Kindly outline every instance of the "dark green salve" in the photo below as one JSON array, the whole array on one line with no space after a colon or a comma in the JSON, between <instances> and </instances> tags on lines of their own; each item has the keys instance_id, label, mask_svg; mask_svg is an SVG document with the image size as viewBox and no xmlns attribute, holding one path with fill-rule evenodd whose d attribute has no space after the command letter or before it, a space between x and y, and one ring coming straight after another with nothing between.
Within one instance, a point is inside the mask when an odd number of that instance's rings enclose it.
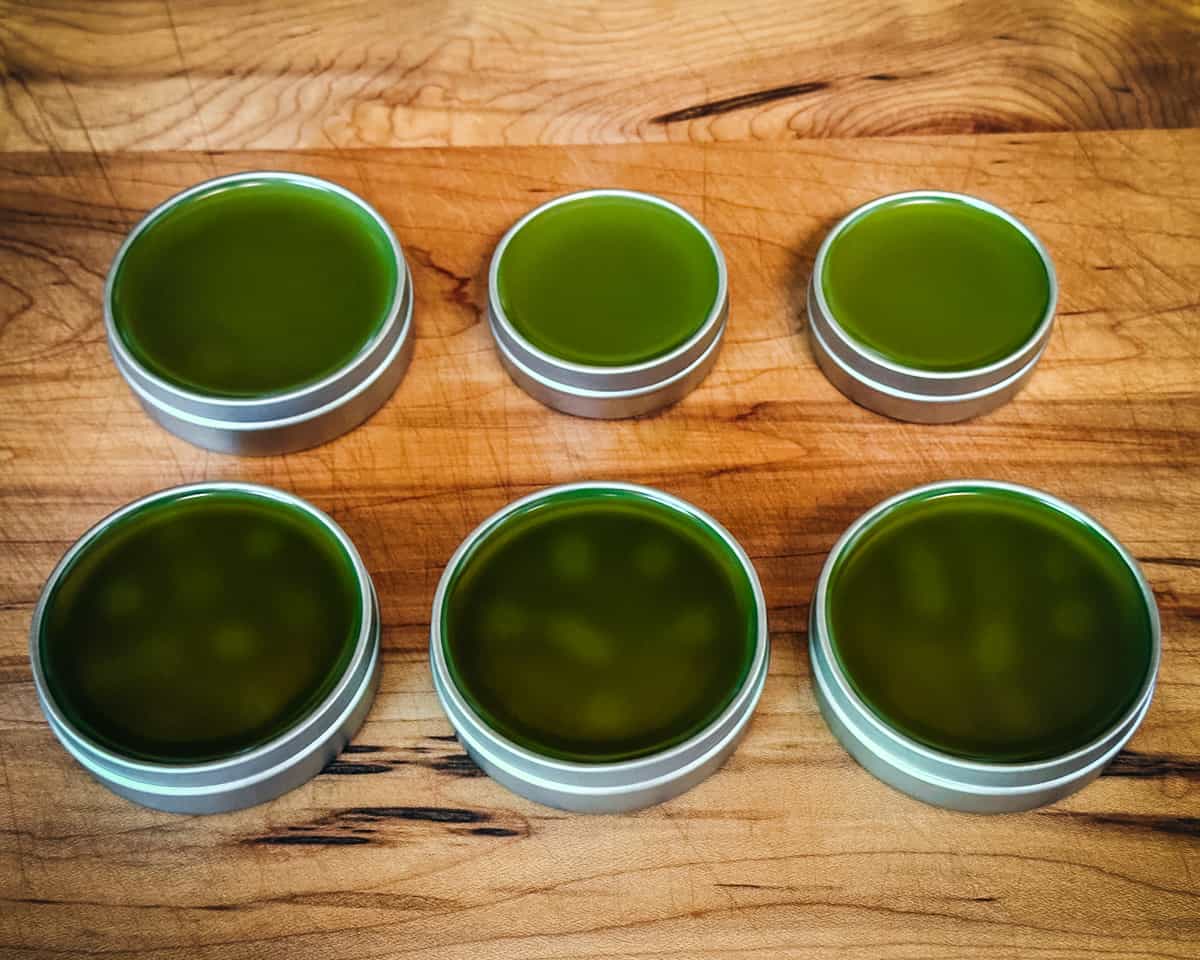
<instances>
[{"instance_id":1,"label":"dark green salve","mask_svg":"<svg viewBox=\"0 0 1200 960\"><path fill-rule=\"evenodd\" d=\"M211 396L234 398L262 397L289 392L321 380L355 358L384 323L396 291L398 278L395 256L389 238L369 214L351 200L328 189L288 181L252 180L216 187L183 200L153 221L131 244L115 275L111 304L117 329L127 348L144 367L173 385Z\"/></svg>"},{"instance_id":2,"label":"dark green salve","mask_svg":"<svg viewBox=\"0 0 1200 960\"><path fill-rule=\"evenodd\" d=\"M204 492L151 503L118 520L80 552L50 593L40 633L41 661L50 693L68 719L95 742L125 757L171 764L200 762L239 754L267 742L300 720L329 694L349 663L361 625L361 599L353 564L335 536L299 509L271 499L235 492Z\"/></svg>"},{"instance_id":3,"label":"dark green salve","mask_svg":"<svg viewBox=\"0 0 1200 960\"><path fill-rule=\"evenodd\" d=\"M757 625L753 589L734 552L701 522L645 497L625 492L576 491L560 494L506 518L467 554L449 586L443 617L444 648L453 681L480 717L499 734L543 756L585 763L621 761L654 753L689 739L718 717L740 689L754 655Z\"/></svg>"},{"instance_id":4,"label":"dark green salve","mask_svg":"<svg viewBox=\"0 0 1200 960\"><path fill-rule=\"evenodd\" d=\"M1050 299L1050 280L1041 255L1027 237L1002 217L957 199L904 199L871 209L849 223L830 243L821 279L826 301L834 318L847 334L892 362L926 371L962 371L985 366L1009 357L1031 338L1044 318Z\"/></svg>"},{"instance_id":5,"label":"dark green salve","mask_svg":"<svg viewBox=\"0 0 1200 960\"><path fill-rule=\"evenodd\" d=\"M652 201L623 196L604 195L583 197L552 206L533 217L511 238L498 266L497 287L501 305L512 326L533 346L561 360L592 366L618 366L650 361L684 344L703 326L716 302L719 282L717 261L705 235L681 215Z\"/></svg>"},{"instance_id":6,"label":"dark green salve","mask_svg":"<svg viewBox=\"0 0 1200 960\"><path fill-rule=\"evenodd\" d=\"M833 649L854 689L880 719L923 744L963 758L996 763L1044 760L1081 748L1108 730L1133 704L1147 676L1152 657L1152 622L1138 581L1117 550L1087 525L1024 494L966 487L901 502L866 527L836 564L828 585L827 608Z\"/></svg>"}]
</instances>

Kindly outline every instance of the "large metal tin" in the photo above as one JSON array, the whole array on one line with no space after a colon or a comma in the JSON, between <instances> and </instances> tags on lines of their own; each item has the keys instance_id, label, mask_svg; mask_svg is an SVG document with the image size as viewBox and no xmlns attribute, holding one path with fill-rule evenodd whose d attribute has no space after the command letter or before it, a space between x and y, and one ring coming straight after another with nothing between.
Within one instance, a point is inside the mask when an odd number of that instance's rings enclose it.
<instances>
[{"instance_id":1,"label":"large metal tin","mask_svg":"<svg viewBox=\"0 0 1200 960\"><path fill-rule=\"evenodd\" d=\"M411 275L396 236L382 216L356 194L332 182L295 173L256 170L214 179L187 189L159 205L134 227L116 254L107 277L104 295L104 315L108 344L117 368L149 415L169 431L201 447L223 453L243 455L271 455L297 451L327 442L359 425L386 401L402 378L413 353L412 320L413 299ZM164 213L196 195L227 183L279 180L334 192L356 204L369 215L386 237L394 253L397 270L397 287L382 326L351 361L322 380L291 392L252 398L214 397L177 386L145 368L132 354L118 331L112 307L113 287L121 262L140 234Z\"/></svg>"},{"instance_id":2,"label":"large metal tin","mask_svg":"<svg viewBox=\"0 0 1200 960\"><path fill-rule=\"evenodd\" d=\"M1079 790L1096 778L1136 731L1151 704L1161 651L1160 623L1154 597L1135 560L1107 530L1088 514L1049 494L1023 486L991 481L964 480L935 483L911 489L884 501L859 517L835 544L823 568L810 605L809 649L818 706L835 737L860 764L882 781L922 801L955 810L985 813L1022 811L1050 803ZM1032 763L992 764L967 760L926 747L888 725L854 692L832 649L826 611L829 579L840 556L873 521L894 506L911 498L957 489L995 489L1024 494L1087 525L1115 548L1137 580L1150 617L1153 648L1149 672L1133 704L1110 729L1087 745L1058 757Z\"/></svg>"},{"instance_id":3,"label":"large metal tin","mask_svg":"<svg viewBox=\"0 0 1200 960\"><path fill-rule=\"evenodd\" d=\"M728 284L725 258L714 237L695 217L676 205L654 195L619 189L598 189L571 193L555 198L527 213L504 235L493 254L489 271L489 322L504 368L521 388L551 408L577 416L604 419L626 418L649 413L676 402L697 386L714 363L725 331L728 312ZM657 204L682 217L702 235L716 260L719 284L714 305L698 330L684 343L668 353L642 363L619 366L601 366L580 364L558 358L534 346L511 324L500 302L498 276L501 260L512 238L533 219L553 206L597 196L619 196Z\"/></svg>"},{"instance_id":4,"label":"large metal tin","mask_svg":"<svg viewBox=\"0 0 1200 960\"><path fill-rule=\"evenodd\" d=\"M585 482L543 489L510 504L480 524L463 542L447 564L434 599L431 623L430 654L434 686L445 712L465 750L487 774L517 794L546 805L577 812L612 813L633 810L668 800L690 789L717 770L734 749L752 715L764 687L769 661L769 639L765 603L757 575L748 556L729 532L707 514L684 501L652 488L621 483ZM732 702L713 723L682 744L642 758L616 763L590 764L563 761L541 756L512 742L489 727L468 704L455 685L445 659L441 623L447 591L456 570L473 546L497 528L506 518L531 503L570 490L620 490L642 495L703 522L733 550L748 578L753 591L758 627L754 656L748 673Z\"/></svg>"},{"instance_id":5,"label":"large metal tin","mask_svg":"<svg viewBox=\"0 0 1200 960\"><path fill-rule=\"evenodd\" d=\"M148 807L172 812L193 814L225 812L268 801L310 780L340 753L366 717L378 685L380 633L378 604L371 578L351 540L331 518L302 499L273 488L247 483L213 482L176 487L154 493L122 507L89 529L65 554L47 580L35 609L30 634L30 655L36 692L50 728L69 753L90 773L113 792ZM127 514L157 500L204 491L235 491L276 500L300 509L333 534L345 549L355 569L361 601L361 627L353 654L339 682L322 703L292 727L264 745L229 758L197 764L162 764L130 759L101 746L77 729L64 715L50 695L42 667L39 645L42 619L51 591L71 562L94 539Z\"/></svg>"},{"instance_id":6,"label":"large metal tin","mask_svg":"<svg viewBox=\"0 0 1200 960\"><path fill-rule=\"evenodd\" d=\"M922 190L882 196L853 210L832 229L819 247L809 284L807 298L810 340L815 358L828 379L851 400L871 410L901 420L924 423L947 423L967 419L995 409L1017 393L1032 373L1049 340L1057 301L1057 279L1049 253L1030 229L1007 211L973 196L942 191ZM839 323L826 300L821 281L828 252L835 238L851 223L879 206L906 199L954 199L1000 217L1022 233L1038 253L1046 271L1050 294L1046 310L1030 338L1009 356L986 366L959 371L929 371L896 363L850 336Z\"/></svg>"}]
</instances>

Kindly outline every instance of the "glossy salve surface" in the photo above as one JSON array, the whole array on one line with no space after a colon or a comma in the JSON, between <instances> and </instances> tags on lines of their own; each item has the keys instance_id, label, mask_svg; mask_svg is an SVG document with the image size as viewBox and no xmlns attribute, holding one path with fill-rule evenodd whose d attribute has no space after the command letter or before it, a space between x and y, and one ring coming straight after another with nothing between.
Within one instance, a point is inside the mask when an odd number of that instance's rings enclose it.
<instances>
[{"instance_id":1,"label":"glossy salve surface","mask_svg":"<svg viewBox=\"0 0 1200 960\"><path fill-rule=\"evenodd\" d=\"M209 491L152 501L115 520L76 555L49 594L38 641L48 693L69 721L97 744L125 757L171 764L192 763L232 756L261 745L299 721L330 693L353 654L361 623L362 602L353 562L331 531L294 505L239 491Z\"/></svg>"},{"instance_id":2,"label":"glossy salve surface","mask_svg":"<svg viewBox=\"0 0 1200 960\"><path fill-rule=\"evenodd\" d=\"M116 329L129 351L147 369L172 385L211 396L237 398L269 396L296 390L325 378L355 358L383 325L396 292L398 273L392 242L369 213L351 199L322 186L282 179L248 179L216 186L186 198L157 217L133 240L114 276L111 305Z\"/></svg>"},{"instance_id":3,"label":"glossy salve surface","mask_svg":"<svg viewBox=\"0 0 1200 960\"><path fill-rule=\"evenodd\" d=\"M449 583L442 618L443 646L453 682L477 714L497 733L543 756L587 763L620 761L655 753L686 740L717 718L742 686L754 655L757 625L753 588L736 555L720 537L700 520L646 496L622 491L575 490L558 493L526 506L498 522L465 555Z\"/></svg>"},{"instance_id":4,"label":"glossy salve surface","mask_svg":"<svg viewBox=\"0 0 1200 960\"><path fill-rule=\"evenodd\" d=\"M837 560L828 583L826 605L832 648L853 689L882 721L921 743L959 757L997 763L1043 760L1083 747L1113 726L1135 701L1153 661L1153 626L1139 582L1118 551L1092 528L1028 495L1004 490L968 487L916 496L888 508L860 531Z\"/></svg>"},{"instance_id":5,"label":"glossy salve surface","mask_svg":"<svg viewBox=\"0 0 1200 960\"><path fill-rule=\"evenodd\" d=\"M499 301L509 322L533 346L559 359L585 365L614 366L648 362L682 345L704 325L717 299L719 283L718 263L705 235L680 214L651 200L622 195L586 195L553 205L537 213L512 236L501 256L496 276Z\"/></svg>"},{"instance_id":6,"label":"glossy salve surface","mask_svg":"<svg viewBox=\"0 0 1200 960\"><path fill-rule=\"evenodd\" d=\"M1030 340L1044 318L1051 296L1050 277L1038 249L1019 229L997 214L956 199L918 197L886 202L853 218L830 242L820 279L831 314L850 337L896 364L929 371L964 371L1006 359Z\"/></svg>"}]
</instances>

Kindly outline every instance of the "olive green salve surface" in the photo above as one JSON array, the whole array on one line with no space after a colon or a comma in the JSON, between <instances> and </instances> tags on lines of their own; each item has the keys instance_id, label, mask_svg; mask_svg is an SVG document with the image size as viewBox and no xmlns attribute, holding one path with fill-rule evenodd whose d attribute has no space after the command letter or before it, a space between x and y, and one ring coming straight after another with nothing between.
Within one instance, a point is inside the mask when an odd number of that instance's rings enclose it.
<instances>
[{"instance_id":1,"label":"olive green salve surface","mask_svg":"<svg viewBox=\"0 0 1200 960\"><path fill-rule=\"evenodd\" d=\"M149 504L119 520L77 556L50 595L41 631L41 660L52 697L77 728L104 747L127 757L166 763L200 762L235 755L267 742L306 715L329 694L349 663L361 625L361 601L352 561L329 531L293 506L240 492L207 492Z\"/></svg>"},{"instance_id":2,"label":"olive green salve surface","mask_svg":"<svg viewBox=\"0 0 1200 960\"><path fill-rule=\"evenodd\" d=\"M754 655L757 620L751 585L732 550L697 521L639 495L565 494L511 516L471 550L450 584L443 620L444 649L455 684L482 718L501 735L541 755L583 763L620 761L654 753L688 739L717 718L741 687Z\"/></svg>"},{"instance_id":3,"label":"olive green salve surface","mask_svg":"<svg viewBox=\"0 0 1200 960\"><path fill-rule=\"evenodd\" d=\"M1050 300L1050 280L1041 256L1029 239L1003 217L955 199L911 199L882 204L853 220L830 242L821 279L825 298L834 319L850 337L895 363L927 371L964 371L1006 359L1032 337L1043 319Z\"/></svg>"},{"instance_id":4,"label":"olive green salve surface","mask_svg":"<svg viewBox=\"0 0 1200 960\"><path fill-rule=\"evenodd\" d=\"M999 763L1046 760L1082 747L1105 732L1131 707L1147 676L1152 656L1152 623L1138 581L1117 551L1098 534L1069 516L1020 494L976 489L904 500L867 527L838 562L829 581L827 607L833 650L856 692L882 720L923 744L963 758Z\"/></svg>"},{"instance_id":5,"label":"olive green salve surface","mask_svg":"<svg viewBox=\"0 0 1200 960\"><path fill-rule=\"evenodd\" d=\"M128 349L144 367L175 386L212 396L239 398L277 395L317 382L354 359L384 323L399 281L391 241L367 212L347 198L321 187L286 181L254 180L217 187L186 199L154 220L132 243L114 278L112 305L117 330Z\"/></svg>"},{"instance_id":6,"label":"olive green salve surface","mask_svg":"<svg viewBox=\"0 0 1200 960\"><path fill-rule=\"evenodd\" d=\"M584 365L613 366L648 362L682 345L703 326L717 299L719 281L717 261L705 236L686 218L650 200L604 195L575 199L553 206L536 215L513 236L501 257L496 277L500 304L513 327L533 346L559 359Z\"/></svg>"}]
</instances>

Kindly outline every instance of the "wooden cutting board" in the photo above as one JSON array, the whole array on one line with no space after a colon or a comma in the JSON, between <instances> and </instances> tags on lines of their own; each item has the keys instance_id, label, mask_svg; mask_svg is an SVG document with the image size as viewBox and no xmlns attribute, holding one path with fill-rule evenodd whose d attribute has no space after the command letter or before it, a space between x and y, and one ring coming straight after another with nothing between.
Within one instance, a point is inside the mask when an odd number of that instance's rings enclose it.
<instances>
[{"instance_id":1,"label":"wooden cutting board","mask_svg":"<svg viewBox=\"0 0 1200 960\"><path fill-rule=\"evenodd\" d=\"M556 958L836 957L847 960L1200 956L1200 130L694 145L268 152L9 153L0 162L0 956L287 957ZM1143 728L1102 779L1068 800L1033 813L985 818L932 809L882 786L850 760L829 734L814 705L804 636L808 599L828 548L857 514L889 494L926 481L980 476L1040 486L1091 511L1138 556L1161 604L1164 650L1158 693ZM38 590L58 557L87 526L122 503L160 487L208 479L242 479L285 487L330 512L356 541L378 586L385 624L382 692L354 745L319 777L278 801L232 815L186 818L142 810L101 789L59 748L39 714L27 661L27 629ZM764 697L744 741L726 769L680 799L630 816L571 816L520 800L480 774L456 744L432 691L425 650L432 593L445 561L463 536L490 511L542 485L593 478L655 484L710 511L742 541L760 571L769 603L774 657ZM148 421L115 371L104 344L100 300L105 270L125 231L151 206L185 185L216 174L265 166L331 177L368 198L395 227L414 271L417 344L411 369L391 401L364 426L330 445L284 458L240 459L206 453L176 440ZM1030 386L1011 404L969 423L936 428L893 422L851 405L821 377L806 345L801 295L818 241L839 216L878 193L923 186L974 192L1011 210L1039 233L1056 261L1062 292L1055 334ZM695 212L715 233L729 260L733 312L721 358L703 386L675 407L639 421L593 423L550 412L526 396L502 373L482 317L489 254L503 230L538 201L568 190L609 184L657 192Z\"/></svg>"}]
</instances>

